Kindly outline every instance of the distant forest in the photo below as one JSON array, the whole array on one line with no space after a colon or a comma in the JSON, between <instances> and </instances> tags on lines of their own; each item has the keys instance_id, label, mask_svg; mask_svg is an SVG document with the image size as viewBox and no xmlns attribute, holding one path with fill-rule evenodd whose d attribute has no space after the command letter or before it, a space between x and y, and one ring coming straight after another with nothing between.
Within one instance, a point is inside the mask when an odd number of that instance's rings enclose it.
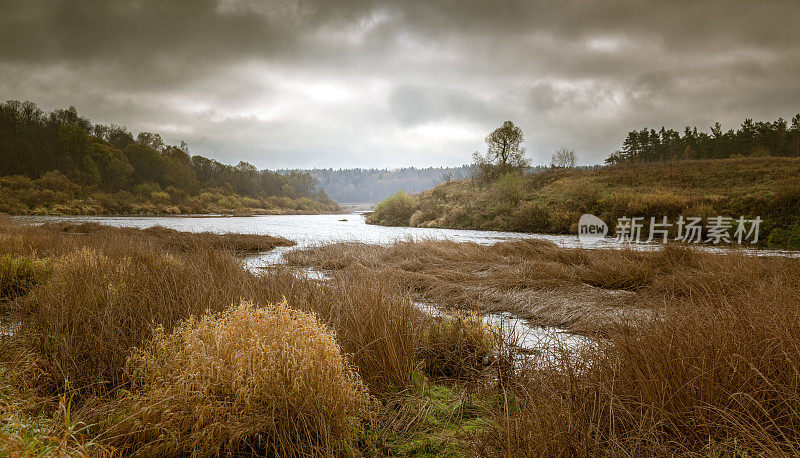
<instances>
[{"instance_id":1,"label":"distant forest","mask_svg":"<svg viewBox=\"0 0 800 458\"><path fill-rule=\"evenodd\" d=\"M709 159L774 156L800 157L800 113L792 117L791 126L782 117L773 122L755 122L751 119L745 120L737 130L723 131L720 123L715 123L709 133L698 132L697 128L686 127L683 133L662 127L659 131L645 128L640 131L630 131L624 141L622 149L612 154L605 162L610 163L650 162L680 159Z\"/></svg>"},{"instance_id":2,"label":"distant forest","mask_svg":"<svg viewBox=\"0 0 800 458\"><path fill-rule=\"evenodd\" d=\"M166 144L158 134L141 132L136 137L123 126L94 124L78 114L74 107L45 113L32 102L8 101L0 105L0 177L0 197L1 211L13 213L41 212L46 213L65 213L200 212L257 209L288 209L296 211L329 211L337 208L310 174L299 172L284 174L259 170L244 161L233 167L198 155L191 156L185 142L177 146Z\"/></svg>"},{"instance_id":3,"label":"distant forest","mask_svg":"<svg viewBox=\"0 0 800 458\"><path fill-rule=\"evenodd\" d=\"M431 188L441 183L468 178L471 174L472 166L465 165L460 167L416 168L412 167L396 169L339 169L281 170L277 173L286 174L305 172L318 180L320 187L324 189L329 196L338 202L353 203L370 203L379 201L401 190L411 193L417 193Z\"/></svg>"},{"instance_id":4,"label":"distant forest","mask_svg":"<svg viewBox=\"0 0 800 458\"><path fill-rule=\"evenodd\" d=\"M439 167L417 168L411 167L396 169L363 169L359 168L347 169L285 169L276 171L281 174L298 173L308 173L318 181L320 187L333 199L340 203L376 203L402 190L410 194L416 194L447 182L467 179L473 176L476 168L475 164L457 167ZM532 174L550 170L550 166L537 165L526 167L522 170L524 174ZM575 166L574 169L585 170L595 169L601 166Z\"/></svg>"}]
</instances>

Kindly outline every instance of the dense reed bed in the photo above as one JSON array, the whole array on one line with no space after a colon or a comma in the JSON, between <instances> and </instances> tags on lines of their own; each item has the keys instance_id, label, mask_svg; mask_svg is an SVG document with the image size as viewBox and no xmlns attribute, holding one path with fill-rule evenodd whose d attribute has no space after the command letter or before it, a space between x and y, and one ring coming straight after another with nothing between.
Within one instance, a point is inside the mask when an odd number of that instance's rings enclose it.
<instances>
[{"instance_id":1,"label":"dense reed bed","mask_svg":"<svg viewBox=\"0 0 800 458\"><path fill-rule=\"evenodd\" d=\"M559 456L608 454L630 456L692 455L697 456L795 456L800 452L800 323L798 294L798 269L781 262L731 256L703 261L709 270L675 275L659 300L664 302L653 318L613 333L597 348L565 361L560 369L544 371L531 370L520 374L510 391L513 400L497 417L497 423L486 432L483 444L494 453Z\"/></svg>"},{"instance_id":2,"label":"dense reed bed","mask_svg":"<svg viewBox=\"0 0 800 458\"><path fill-rule=\"evenodd\" d=\"M305 456L309 455L664 456L794 456L800 451L800 262L792 259L755 257L732 251L719 255L671 245L652 252L566 249L536 240L499 243L493 246L445 242L401 242L385 247L343 243L293 252L291 263L332 270L331 280L316 281L289 267L273 267L257 275L243 268L239 246L189 234L106 228L31 227L0 220L3 308L22 321L18 334L0 338L0 454L36 456L61 455L215 456L220 455ZM514 354L514 339L502 329L484 324L476 315L485 310L509 310L538 321L596 334L595 345L563 349L556 360L544 353ZM416 298L459 310L446 317L430 317L413 306Z\"/></svg>"},{"instance_id":3,"label":"dense reed bed","mask_svg":"<svg viewBox=\"0 0 800 458\"><path fill-rule=\"evenodd\" d=\"M487 246L436 241L400 242L390 246L329 245L291 253L290 260L295 264L348 272L366 269L391 277L418 298L460 308L513 310L527 315L537 322L603 332L596 346L564 352L556 367L535 355L503 385L504 400L474 445L473 453L512 456L585 456L744 455L794 456L800 453L800 300L800 260L784 258L762 258L735 251L717 254L671 245L655 251L563 249L545 241L525 240ZM547 296L563 297L568 302L579 291L607 294L618 299L586 305L586 294L571 307L553 307Z\"/></svg>"},{"instance_id":4,"label":"dense reed bed","mask_svg":"<svg viewBox=\"0 0 800 458\"><path fill-rule=\"evenodd\" d=\"M22 226L6 219L2 224L3 243L0 253L15 263L6 270L14 295L3 306L22 326L13 338L0 338L0 378L7 396L0 398L0 450L15 452L19 446L30 446L35 454L51 454L51 443L71 452L123 452L127 454L208 455L259 452L281 455L319 454L387 450L398 440L396 434L382 434L388 421L398 424L391 412L406 404L397 399L419 396L414 380L422 365L420 339L434 323L414 308L409 297L389 278L363 273L341 276L329 285L313 281L283 267L258 276L244 268L238 248L210 235L138 230L85 226ZM208 404L259 409L259 417L222 410L193 411L190 406ZM264 368L286 357L286 370L269 376ZM331 397L336 390L343 393L340 402ZM20 263L43 268L18 268ZM285 394L292 402L277 402ZM41 420L39 412L54 412ZM336 382L347 379L349 388ZM61 425L78 424L73 430ZM252 305L236 308L242 301Z\"/></svg>"}]
</instances>

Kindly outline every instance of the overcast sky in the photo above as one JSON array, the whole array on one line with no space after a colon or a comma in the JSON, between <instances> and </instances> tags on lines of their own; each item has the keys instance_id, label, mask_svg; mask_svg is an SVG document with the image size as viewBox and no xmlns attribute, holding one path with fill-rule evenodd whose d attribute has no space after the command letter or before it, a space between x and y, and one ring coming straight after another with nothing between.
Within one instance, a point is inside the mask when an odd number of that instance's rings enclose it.
<instances>
[{"instance_id":1,"label":"overcast sky","mask_svg":"<svg viewBox=\"0 0 800 458\"><path fill-rule=\"evenodd\" d=\"M171 144L186 139L192 152L232 164L244 159L260 168L379 167L458 165L469 162L472 151L485 151L484 136L509 119L524 129L528 156L534 164L547 162L554 148L573 147L581 163L598 163L619 146L628 131L646 126L681 128L688 123L704 129L719 120L725 129L737 127L744 119L771 120L800 112L800 1L712 1L415 1L175 0L94 1L0 0L0 99L31 100L47 110L73 105L94 122L125 125L134 131L158 132Z\"/></svg>"}]
</instances>

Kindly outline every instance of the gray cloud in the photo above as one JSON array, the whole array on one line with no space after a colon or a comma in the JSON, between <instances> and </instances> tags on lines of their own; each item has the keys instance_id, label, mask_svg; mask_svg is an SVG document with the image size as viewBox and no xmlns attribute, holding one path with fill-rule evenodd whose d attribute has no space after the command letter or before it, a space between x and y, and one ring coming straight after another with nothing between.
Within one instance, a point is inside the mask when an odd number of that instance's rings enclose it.
<instances>
[{"instance_id":1,"label":"gray cloud","mask_svg":"<svg viewBox=\"0 0 800 458\"><path fill-rule=\"evenodd\" d=\"M502 118L501 110L498 109L496 101L483 99L475 93L453 89L446 86L426 86L400 85L392 90L389 101L393 114L403 125L412 126L443 120L461 120L467 122L476 121L491 121Z\"/></svg>"},{"instance_id":2,"label":"gray cloud","mask_svg":"<svg viewBox=\"0 0 800 458\"><path fill-rule=\"evenodd\" d=\"M129 1L77 0L0 1L0 99L30 99L46 109L74 105L92 120L160 132L170 141L188 140L192 150L230 163L245 159L261 167L444 165L468 162L471 151L483 149L483 136L506 119L514 120L526 132L528 153L535 162L546 162L552 150L562 145L576 148L582 163L598 163L619 145L626 132L646 125L679 128L688 123L704 128L717 119L730 129L747 117L771 119L800 111L800 30L796 25L800 4L792 0L713 0L662 2L633 0L479 1L211 0Z\"/></svg>"}]
</instances>

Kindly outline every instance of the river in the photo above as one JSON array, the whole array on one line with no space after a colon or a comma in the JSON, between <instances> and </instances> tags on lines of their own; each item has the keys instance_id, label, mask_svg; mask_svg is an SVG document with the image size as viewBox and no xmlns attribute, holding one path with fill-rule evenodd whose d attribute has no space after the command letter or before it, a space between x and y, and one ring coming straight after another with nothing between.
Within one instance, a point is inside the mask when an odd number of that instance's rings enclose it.
<instances>
[{"instance_id":1,"label":"river","mask_svg":"<svg viewBox=\"0 0 800 458\"><path fill-rule=\"evenodd\" d=\"M75 222L95 222L112 226L145 228L155 226L161 226L178 230L191 232L240 233L279 236L295 241L298 246L289 248L279 247L271 252L247 258L249 267L279 263L284 253L292 249L337 242L357 242L373 244L388 244L398 240L418 239L446 239L461 242L473 242L486 245L505 240L536 237L550 240L562 246L579 246L576 236L531 234L506 232L426 228L388 227L366 224L364 216L358 213L349 214L303 215L226 216L79 216L40 217L34 216L16 217L19 221L35 223L68 221Z\"/></svg>"},{"instance_id":2,"label":"river","mask_svg":"<svg viewBox=\"0 0 800 458\"><path fill-rule=\"evenodd\" d=\"M559 235L433 228L388 227L366 224L364 216L358 213L317 215L212 216L19 216L14 219L35 224L50 221L95 222L112 226L145 228L155 226L161 226L183 231L196 232L263 234L282 237L298 242L296 247L276 249L272 252L247 259L251 268L261 264L273 264L281 261L283 253L291 249L336 242L357 242L373 244L388 244L399 240L418 239L445 239L461 242L472 242L488 245L501 241L525 238L537 238L551 241L562 247L581 247L576 235ZM745 253L763 256L800 256L800 252L777 250L766 250L744 249ZM600 241L594 248L622 248L622 244L609 237ZM629 244L625 246L639 249L655 249L659 244ZM729 249L703 245L704 250L721 251Z\"/></svg>"},{"instance_id":3,"label":"river","mask_svg":"<svg viewBox=\"0 0 800 458\"><path fill-rule=\"evenodd\" d=\"M15 218L21 221L37 223L49 221L95 222L113 226L145 228L155 226L161 226L183 231L200 232L263 234L283 237L296 241L300 247L326 243L343 242L358 242L378 244L386 244L398 240L411 239L448 239L461 242L469 241L484 244L491 244L499 241L517 238L538 237L546 238L564 246L578 245L576 236L529 234L506 232L428 228L388 227L365 224L365 217L357 212L349 214L302 215L228 216L44 216L23 216Z\"/></svg>"}]
</instances>

